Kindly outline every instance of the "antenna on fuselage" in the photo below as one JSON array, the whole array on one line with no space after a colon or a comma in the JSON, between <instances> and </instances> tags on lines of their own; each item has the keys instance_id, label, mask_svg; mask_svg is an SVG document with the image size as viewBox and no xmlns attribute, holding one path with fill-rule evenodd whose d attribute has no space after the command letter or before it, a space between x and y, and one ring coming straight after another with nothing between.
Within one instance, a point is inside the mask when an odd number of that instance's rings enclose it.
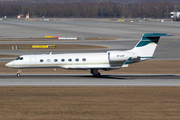
<instances>
[{"instance_id":1,"label":"antenna on fuselage","mask_svg":"<svg viewBox=\"0 0 180 120\"><path fill-rule=\"evenodd\" d=\"M51 51L49 55L53 54L52 53Z\"/></svg>"}]
</instances>

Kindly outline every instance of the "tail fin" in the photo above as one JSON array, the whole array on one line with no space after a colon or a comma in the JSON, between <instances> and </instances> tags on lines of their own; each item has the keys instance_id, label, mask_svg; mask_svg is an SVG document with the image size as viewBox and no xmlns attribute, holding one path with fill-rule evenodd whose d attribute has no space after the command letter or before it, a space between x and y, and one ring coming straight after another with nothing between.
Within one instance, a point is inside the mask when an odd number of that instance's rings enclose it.
<instances>
[{"instance_id":1,"label":"tail fin","mask_svg":"<svg viewBox=\"0 0 180 120\"><path fill-rule=\"evenodd\" d=\"M137 44L132 50L129 50L135 53L137 53L137 55L142 59L140 60L145 60L151 58L153 58L153 55L156 48L159 40L160 38L160 36L169 36L169 35L162 33L147 33L143 34L141 39Z\"/></svg>"}]
</instances>

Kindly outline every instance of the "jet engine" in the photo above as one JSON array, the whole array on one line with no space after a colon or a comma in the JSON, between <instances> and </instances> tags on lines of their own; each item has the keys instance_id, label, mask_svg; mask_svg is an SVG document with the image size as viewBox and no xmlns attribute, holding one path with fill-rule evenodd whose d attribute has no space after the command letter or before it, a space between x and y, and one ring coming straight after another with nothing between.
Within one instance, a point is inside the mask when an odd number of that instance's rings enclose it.
<instances>
[{"instance_id":1,"label":"jet engine","mask_svg":"<svg viewBox=\"0 0 180 120\"><path fill-rule=\"evenodd\" d=\"M133 59L134 59L138 58L137 54L132 52L128 52L118 51L107 51L109 61L112 62L121 61L125 61L129 59L131 57Z\"/></svg>"}]
</instances>

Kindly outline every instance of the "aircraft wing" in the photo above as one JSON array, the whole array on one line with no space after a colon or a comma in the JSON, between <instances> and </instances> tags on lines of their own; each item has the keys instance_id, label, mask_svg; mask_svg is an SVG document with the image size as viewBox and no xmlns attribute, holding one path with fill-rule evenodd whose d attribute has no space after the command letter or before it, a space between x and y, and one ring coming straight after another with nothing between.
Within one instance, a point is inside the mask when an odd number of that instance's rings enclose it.
<instances>
[{"instance_id":1,"label":"aircraft wing","mask_svg":"<svg viewBox=\"0 0 180 120\"><path fill-rule=\"evenodd\" d=\"M84 68L80 68L76 67L78 68L68 68L66 69L77 70L82 70L93 69L97 69L108 70L119 69L119 67L90 67Z\"/></svg>"}]
</instances>

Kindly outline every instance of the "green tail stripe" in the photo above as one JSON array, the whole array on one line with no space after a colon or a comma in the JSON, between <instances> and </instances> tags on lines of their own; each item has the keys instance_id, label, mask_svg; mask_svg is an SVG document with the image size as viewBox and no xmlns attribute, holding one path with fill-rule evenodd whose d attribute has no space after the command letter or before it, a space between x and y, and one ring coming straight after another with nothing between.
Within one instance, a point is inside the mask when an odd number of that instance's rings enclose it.
<instances>
[{"instance_id":1,"label":"green tail stripe","mask_svg":"<svg viewBox=\"0 0 180 120\"><path fill-rule=\"evenodd\" d=\"M142 58L154 58L152 57L139 57Z\"/></svg>"},{"instance_id":2,"label":"green tail stripe","mask_svg":"<svg viewBox=\"0 0 180 120\"><path fill-rule=\"evenodd\" d=\"M131 56L124 64L130 64L130 62L132 58Z\"/></svg>"},{"instance_id":3,"label":"green tail stripe","mask_svg":"<svg viewBox=\"0 0 180 120\"><path fill-rule=\"evenodd\" d=\"M136 47L142 47L147 45L151 43L157 44L159 40L160 36L169 36L167 34L163 33L147 33L143 34L143 35L140 42L138 43Z\"/></svg>"}]
</instances>

